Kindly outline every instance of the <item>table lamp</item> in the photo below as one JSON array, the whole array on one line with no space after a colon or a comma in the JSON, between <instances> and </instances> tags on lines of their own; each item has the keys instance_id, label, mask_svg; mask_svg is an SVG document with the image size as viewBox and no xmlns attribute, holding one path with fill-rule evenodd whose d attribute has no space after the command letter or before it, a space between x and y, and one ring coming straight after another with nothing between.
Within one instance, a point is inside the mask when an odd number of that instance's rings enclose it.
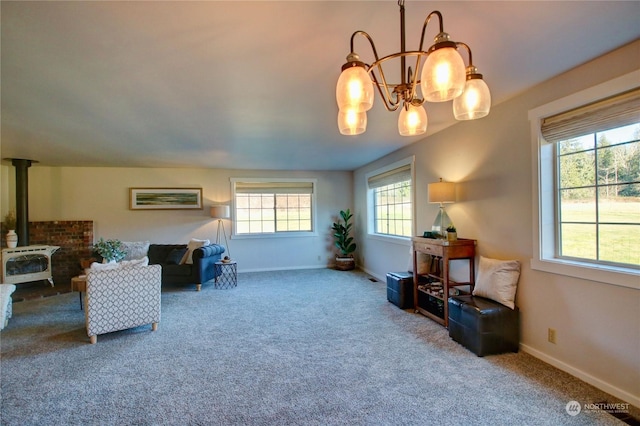
<instances>
[{"instance_id":1,"label":"table lamp","mask_svg":"<svg viewBox=\"0 0 640 426\"><path fill-rule=\"evenodd\" d=\"M439 211L432 226L432 233L439 238L446 238L446 229L448 226L453 224L446 212L443 203L455 203L455 183L449 182L443 182L441 177L439 182L428 184L428 203L440 203Z\"/></svg>"},{"instance_id":2,"label":"table lamp","mask_svg":"<svg viewBox=\"0 0 640 426\"><path fill-rule=\"evenodd\" d=\"M224 237L225 247L228 256L230 257L230 250L228 244L226 233L223 222L223 219L230 219L230 205L213 205L210 210L210 214L212 218L217 219L218 223L216 239L216 244L220 244L220 236L221 230Z\"/></svg>"}]
</instances>

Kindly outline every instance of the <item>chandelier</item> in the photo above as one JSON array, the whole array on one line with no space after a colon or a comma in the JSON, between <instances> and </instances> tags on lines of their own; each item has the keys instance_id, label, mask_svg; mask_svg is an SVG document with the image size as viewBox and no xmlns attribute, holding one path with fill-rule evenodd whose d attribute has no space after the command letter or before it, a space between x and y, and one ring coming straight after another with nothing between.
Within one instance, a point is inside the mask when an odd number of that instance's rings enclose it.
<instances>
[{"instance_id":1,"label":"chandelier","mask_svg":"<svg viewBox=\"0 0 640 426\"><path fill-rule=\"evenodd\" d=\"M337 83L336 96L339 109L338 118L338 126L341 134L354 135L364 133L367 125L367 111L373 107L375 86L389 112L401 109L398 120L399 133L404 136L420 135L426 132L427 124L427 115L423 102L442 102L453 100L454 117L458 120L469 120L481 118L489 113L491 103L490 90L473 64L471 50L466 43L450 41L450 36L444 31L442 14L438 11L431 12L424 21L418 51L405 51L405 17L404 0L399 0L400 13L401 51L380 58L370 35L364 31L357 31L352 34L350 44L350 51ZM359 35L369 40L375 61L370 64L365 64L354 50L354 38ZM439 32L434 39L434 44L425 51L423 45L427 26L433 16L439 19ZM396 59L400 60L401 79L399 83L389 83L382 67ZM468 53L469 65L465 67L463 59L457 49L465 49ZM415 59L415 73L406 62Z\"/></svg>"}]
</instances>

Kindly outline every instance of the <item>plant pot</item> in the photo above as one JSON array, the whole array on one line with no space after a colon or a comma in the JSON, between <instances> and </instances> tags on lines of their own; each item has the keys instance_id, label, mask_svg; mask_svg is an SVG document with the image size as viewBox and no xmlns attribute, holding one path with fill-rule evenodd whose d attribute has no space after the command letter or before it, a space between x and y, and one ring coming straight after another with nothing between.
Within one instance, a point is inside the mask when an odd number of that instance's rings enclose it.
<instances>
[{"instance_id":1,"label":"plant pot","mask_svg":"<svg viewBox=\"0 0 640 426\"><path fill-rule=\"evenodd\" d=\"M447 232L447 240L450 241L456 241L457 239L457 232Z\"/></svg>"},{"instance_id":2,"label":"plant pot","mask_svg":"<svg viewBox=\"0 0 640 426\"><path fill-rule=\"evenodd\" d=\"M7 247L10 248L16 248L17 246L18 241L18 237L14 230L9 230L6 235L6 239Z\"/></svg>"},{"instance_id":3,"label":"plant pot","mask_svg":"<svg viewBox=\"0 0 640 426\"><path fill-rule=\"evenodd\" d=\"M351 270L355 268L355 261L353 257L336 257L336 269L344 271Z\"/></svg>"}]
</instances>

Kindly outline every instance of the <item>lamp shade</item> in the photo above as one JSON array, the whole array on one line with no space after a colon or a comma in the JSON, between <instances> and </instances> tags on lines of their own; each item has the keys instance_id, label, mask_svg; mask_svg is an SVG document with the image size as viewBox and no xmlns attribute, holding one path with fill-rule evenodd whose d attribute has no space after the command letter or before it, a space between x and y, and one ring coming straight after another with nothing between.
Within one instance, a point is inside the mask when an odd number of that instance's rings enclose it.
<instances>
[{"instance_id":1,"label":"lamp shade","mask_svg":"<svg viewBox=\"0 0 640 426\"><path fill-rule=\"evenodd\" d=\"M435 50L428 55L423 67L421 75L421 88L425 100L429 102L444 102L455 98L461 94L464 88L466 77L466 72L463 59L457 50L451 47L444 47Z\"/></svg>"},{"instance_id":2,"label":"lamp shade","mask_svg":"<svg viewBox=\"0 0 640 426\"><path fill-rule=\"evenodd\" d=\"M398 127L400 135L405 136L411 136L423 134L426 132L428 120L426 111L422 105L416 106L408 103L408 107L402 107L398 121Z\"/></svg>"},{"instance_id":3,"label":"lamp shade","mask_svg":"<svg viewBox=\"0 0 640 426\"><path fill-rule=\"evenodd\" d=\"M228 205L216 205L211 207L210 212L211 217L217 219L226 219L230 218L230 206Z\"/></svg>"},{"instance_id":4,"label":"lamp shade","mask_svg":"<svg viewBox=\"0 0 640 426\"><path fill-rule=\"evenodd\" d=\"M455 187L455 183L449 182L443 182L441 179L440 182L428 184L428 202L433 203L451 203L455 202L456 194Z\"/></svg>"},{"instance_id":5,"label":"lamp shade","mask_svg":"<svg viewBox=\"0 0 640 426\"><path fill-rule=\"evenodd\" d=\"M341 111L354 110L357 112L363 112L372 108L374 99L374 92L373 83L363 66L350 66L343 70L339 77L336 88L336 98L338 106Z\"/></svg>"},{"instance_id":6,"label":"lamp shade","mask_svg":"<svg viewBox=\"0 0 640 426\"><path fill-rule=\"evenodd\" d=\"M489 114L491 103L491 97L489 88L482 78L474 78L466 81L463 94L454 99L453 104L454 115L457 120L471 120L484 117Z\"/></svg>"},{"instance_id":7,"label":"lamp shade","mask_svg":"<svg viewBox=\"0 0 640 426\"><path fill-rule=\"evenodd\" d=\"M344 135L357 135L365 132L367 124L367 116L366 112L358 112L352 109L348 109L346 110L340 110L338 114L338 125L340 133Z\"/></svg>"}]
</instances>

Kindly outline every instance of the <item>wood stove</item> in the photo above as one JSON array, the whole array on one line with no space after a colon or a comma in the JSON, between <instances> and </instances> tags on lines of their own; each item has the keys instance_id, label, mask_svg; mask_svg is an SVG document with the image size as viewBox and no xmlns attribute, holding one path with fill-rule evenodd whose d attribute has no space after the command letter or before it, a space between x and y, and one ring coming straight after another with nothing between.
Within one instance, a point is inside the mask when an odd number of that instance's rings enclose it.
<instances>
[{"instance_id":1,"label":"wood stove","mask_svg":"<svg viewBox=\"0 0 640 426\"><path fill-rule=\"evenodd\" d=\"M34 245L32 246L24 246L13 248L6 248L2 250L2 273L3 283L8 284L21 283L42 280L48 280L51 286L55 286L52 277L51 256L61 247L46 245Z\"/></svg>"}]
</instances>

